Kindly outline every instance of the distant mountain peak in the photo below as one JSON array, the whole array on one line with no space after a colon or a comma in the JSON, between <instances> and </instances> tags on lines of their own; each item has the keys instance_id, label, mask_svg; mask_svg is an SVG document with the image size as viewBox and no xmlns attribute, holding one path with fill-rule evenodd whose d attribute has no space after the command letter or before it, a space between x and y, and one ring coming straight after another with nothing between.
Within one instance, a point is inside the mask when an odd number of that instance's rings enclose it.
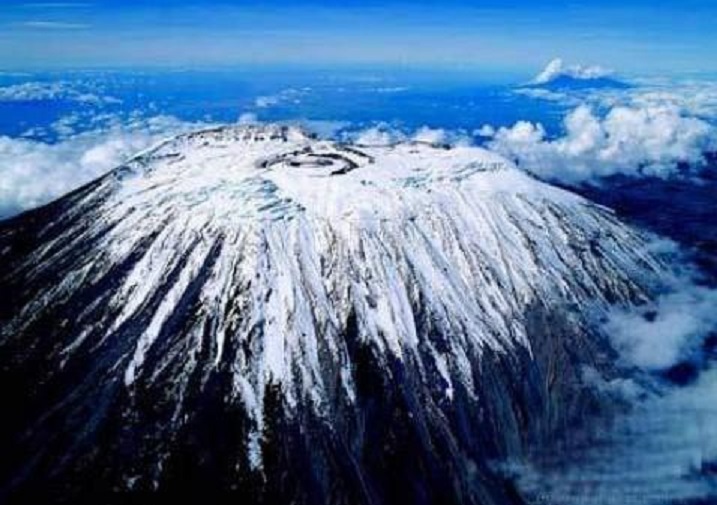
<instances>
[{"instance_id":1,"label":"distant mountain peak","mask_svg":"<svg viewBox=\"0 0 717 505\"><path fill-rule=\"evenodd\" d=\"M617 78L612 70L606 68L598 65L568 65L560 58L555 58L548 63L543 70L530 81L526 86L533 87L558 88L587 88L610 87L629 87L626 83Z\"/></svg>"}]
</instances>

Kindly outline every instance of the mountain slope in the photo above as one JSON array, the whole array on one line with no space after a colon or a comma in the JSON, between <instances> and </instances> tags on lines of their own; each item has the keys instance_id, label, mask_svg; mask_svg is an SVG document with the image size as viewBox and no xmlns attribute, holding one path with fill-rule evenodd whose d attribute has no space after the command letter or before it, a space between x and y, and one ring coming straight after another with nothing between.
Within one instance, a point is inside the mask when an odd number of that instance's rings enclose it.
<instances>
[{"instance_id":1,"label":"mountain slope","mask_svg":"<svg viewBox=\"0 0 717 505\"><path fill-rule=\"evenodd\" d=\"M521 173L502 158L477 148L445 148L415 142L386 147L341 145L314 139L291 127L224 127L180 136L138 156L106 176L48 206L0 224L0 289L12 296L0 310L0 392L13 407L0 440L8 450L0 469L1 492L10 500L76 501L169 495L279 503L521 503L516 492L490 469L489 460L517 455L532 445L546 443L601 402L598 396L580 385L581 366L593 366L607 376L617 373L604 337L592 330L589 321L612 303L633 303L650 295L660 264L645 251L643 239L605 209Z\"/></svg>"}]
</instances>

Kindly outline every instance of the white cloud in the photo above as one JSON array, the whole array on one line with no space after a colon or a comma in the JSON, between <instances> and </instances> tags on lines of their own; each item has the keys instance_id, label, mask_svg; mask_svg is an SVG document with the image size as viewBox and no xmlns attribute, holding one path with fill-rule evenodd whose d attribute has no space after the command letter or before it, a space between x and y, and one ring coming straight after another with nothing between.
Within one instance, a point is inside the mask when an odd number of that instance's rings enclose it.
<instances>
[{"instance_id":1,"label":"white cloud","mask_svg":"<svg viewBox=\"0 0 717 505\"><path fill-rule=\"evenodd\" d=\"M305 119L297 121L298 125L315 134L319 137L325 139L340 138L346 129L350 127L351 123L347 121L333 120L322 120Z\"/></svg>"},{"instance_id":2,"label":"white cloud","mask_svg":"<svg viewBox=\"0 0 717 505\"><path fill-rule=\"evenodd\" d=\"M257 97L254 102L257 108L267 108L286 103L299 104L304 96L308 94L311 90L311 88L306 87L301 89L293 88L287 88L273 95L266 95Z\"/></svg>"},{"instance_id":3,"label":"white cloud","mask_svg":"<svg viewBox=\"0 0 717 505\"><path fill-rule=\"evenodd\" d=\"M404 92L409 90L410 88L406 86L391 86L389 87L380 87L374 88L374 92L381 94L388 94L399 93Z\"/></svg>"},{"instance_id":4,"label":"white cloud","mask_svg":"<svg viewBox=\"0 0 717 505\"><path fill-rule=\"evenodd\" d=\"M273 106L279 104L280 100L278 96L260 96L255 99L255 106L259 108L265 108Z\"/></svg>"},{"instance_id":5,"label":"white cloud","mask_svg":"<svg viewBox=\"0 0 717 505\"><path fill-rule=\"evenodd\" d=\"M681 82L652 83L647 82L640 88L628 94L629 104L636 106L646 106L658 104L668 104L680 108L684 113L702 117L717 118L717 82L709 81L685 81ZM611 97L612 100L619 100L621 97ZM606 98L602 98L602 102L606 103Z\"/></svg>"},{"instance_id":6,"label":"white cloud","mask_svg":"<svg viewBox=\"0 0 717 505\"><path fill-rule=\"evenodd\" d=\"M413 136L412 140L422 142L433 144L439 144L447 142L448 137L447 132L443 129L435 129L425 126L423 126L417 130Z\"/></svg>"},{"instance_id":7,"label":"white cloud","mask_svg":"<svg viewBox=\"0 0 717 505\"><path fill-rule=\"evenodd\" d=\"M256 114L247 112L240 114L240 115L237 121L238 124L253 124L258 122L258 118Z\"/></svg>"},{"instance_id":8,"label":"white cloud","mask_svg":"<svg viewBox=\"0 0 717 505\"><path fill-rule=\"evenodd\" d=\"M717 329L717 289L698 283L702 277L677 243L668 239L654 236L648 247L651 253L660 257L673 267L665 276L662 294L649 303L638 307L625 308L615 307L608 315L604 328L612 343L626 363L651 371L664 370L686 359L693 358L706 336Z\"/></svg>"},{"instance_id":9,"label":"white cloud","mask_svg":"<svg viewBox=\"0 0 717 505\"><path fill-rule=\"evenodd\" d=\"M651 394L622 381L609 381L605 388L608 393L627 386L626 392L636 400L629 412L610 416L602 422L595 422L577 437L570 437L538 465L526 469L520 468L520 487L530 495L560 496L558 503L589 504L714 503L714 482L705 470L717 460L717 369L713 368L701 373L699 379L689 387L662 389L659 394ZM591 383L603 378L589 373L583 376Z\"/></svg>"},{"instance_id":10,"label":"white cloud","mask_svg":"<svg viewBox=\"0 0 717 505\"><path fill-rule=\"evenodd\" d=\"M639 107L670 105L679 108L683 114L706 118L717 119L717 81L706 79L646 79L632 79L632 86L628 88L583 88L571 89L565 88L558 91L539 87L519 87L514 89L513 93L528 97L557 103L566 107L575 107L584 104L599 108L611 108L617 106Z\"/></svg>"},{"instance_id":11,"label":"white cloud","mask_svg":"<svg viewBox=\"0 0 717 505\"><path fill-rule=\"evenodd\" d=\"M717 129L705 120L683 114L679 107L668 103L643 106L614 106L603 116L599 116L588 106L579 106L567 115L564 121L564 136L554 139L549 139L542 124L520 121L510 128L503 127L497 130L489 144L490 148L515 160L523 168L540 176L557 179L572 183L619 173L630 175L646 174L667 177L676 173L678 162L684 162L699 165L704 162L703 153L717 149Z\"/></svg>"},{"instance_id":12,"label":"white cloud","mask_svg":"<svg viewBox=\"0 0 717 505\"><path fill-rule=\"evenodd\" d=\"M473 134L477 136L487 137L489 138L494 136L496 132L496 128L489 124L485 124L474 131Z\"/></svg>"},{"instance_id":13,"label":"white cloud","mask_svg":"<svg viewBox=\"0 0 717 505\"><path fill-rule=\"evenodd\" d=\"M379 125L362 130L355 134L354 142L360 145L371 146L385 146L390 145L405 139L405 136L400 132L385 125Z\"/></svg>"},{"instance_id":14,"label":"white cloud","mask_svg":"<svg viewBox=\"0 0 717 505\"><path fill-rule=\"evenodd\" d=\"M66 138L76 133L76 128L81 120L81 116L77 114L70 114L70 115L62 117L50 125L50 128L57 134L59 138Z\"/></svg>"},{"instance_id":15,"label":"white cloud","mask_svg":"<svg viewBox=\"0 0 717 505\"><path fill-rule=\"evenodd\" d=\"M341 123L342 128L333 134L340 133L339 137L343 140L366 146L387 146L402 142L412 141L438 145L459 146L470 145L472 140L467 132L461 129L455 130L429 127L424 125L411 132L387 123L382 122L370 127L358 130L349 128L351 123Z\"/></svg>"},{"instance_id":16,"label":"white cloud","mask_svg":"<svg viewBox=\"0 0 717 505\"><path fill-rule=\"evenodd\" d=\"M103 174L119 165L129 157L168 136L201 126L193 123L186 123L171 117L160 116L148 119L135 120L125 124L118 122L105 128L76 135L55 143L46 143L39 141L0 136L0 217L8 217L13 214L48 202Z\"/></svg>"},{"instance_id":17,"label":"white cloud","mask_svg":"<svg viewBox=\"0 0 717 505\"><path fill-rule=\"evenodd\" d=\"M80 103L95 104L120 103L120 99L100 94L96 90L81 84L64 81L55 81L53 82L30 82L0 87L0 101L8 102L27 101L56 100L66 100Z\"/></svg>"},{"instance_id":18,"label":"white cloud","mask_svg":"<svg viewBox=\"0 0 717 505\"><path fill-rule=\"evenodd\" d=\"M632 378L624 377L607 378L603 374L593 367L584 364L581 369L581 377L584 384L597 390L606 395L612 396L619 399L635 401L644 395L644 388Z\"/></svg>"},{"instance_id":19,"label":"white cloud","mask_svg":"<svg viewBox=\"0 0 717 505\"><path fill-rule=\"evenodd\" d=\"M512 91L518 95L522 95L531 98L555 102L567 106L575 106L588 101L591 96L594 96L595 93L586 92L582 90L578 92L574 91L570 93L566 91L555 91L543 88L529 87L521 87Z\"/></svg>"},{"instance_id":20,"label":"white cloud","mask_svg":"<svg viewBox=\"0 0 717 505\"><path fill-rule=\"evenodd\" d=\"M596 65L589 66L577 65L566 65L561 58L555 58L547 64L545 68L532 80L532 84L545 84L550 82L561 76L566 76L583 80L594 79L608 76L612 74L612 71Z\"/></svg>"},{"instance_id":21,"label":"white cloud","mask_svg":"<svg viewBox=\"0 0 717 505\"><path fill-rule=\"evenodd\" d=\"M605 327L615 347L628 362L648 370L659 370L667 368L686 358L694 348L700 345L704 336L717 327L717 291L690 283L687 283L656 299L655 302L637 312L618 310L611 315Z\"/></svg>"}]
</instances>

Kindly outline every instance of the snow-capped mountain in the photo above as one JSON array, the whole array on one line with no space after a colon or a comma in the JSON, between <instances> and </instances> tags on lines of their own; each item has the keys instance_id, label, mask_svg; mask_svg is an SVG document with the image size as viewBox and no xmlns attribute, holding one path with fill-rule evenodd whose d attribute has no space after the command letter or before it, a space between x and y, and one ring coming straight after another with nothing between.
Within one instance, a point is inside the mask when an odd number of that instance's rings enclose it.
<instances>
[{"instance_id":1,"label":"snow-capped mountain","mask_svg":"<svg viewBox=\"0 0 717 505\"><path fill-rule=\"evenodd\" d=\"M489 461L519 454L553 439L588 412L600 408L601 396L580 383L586 365L607 377L618 374L607 340L589 324L612 304L644 300L659 281L660 265L637 232L619 222L609 210L528 176L499 156L475 147L450 147L414 142L388 146L348 145L316 139L295 128L280 126L233 126L171 138L65 198L0 224L0 288L6 300L0 309L0 392L7 407L1 437L0 494L9 501L78 502L194 495L219 502L242 500L253 503L522 503L517 490L492 470Z\"/></svg>"},{"instance_id":2,"label":"snow-capped mountain","mask_svg":"<svg viewBox=\"0 0 717 505\"><path fill-rule=\"evenodd\" d=\"M532 88L538 88L550 90L582 90L608 88L617 89L622 89L631 87L628 83L616 77L613 72L600 66L592 65L566 65L561 58L555 58L548 63L544 69L525 86Z\"/></svg>"}]
</instances>

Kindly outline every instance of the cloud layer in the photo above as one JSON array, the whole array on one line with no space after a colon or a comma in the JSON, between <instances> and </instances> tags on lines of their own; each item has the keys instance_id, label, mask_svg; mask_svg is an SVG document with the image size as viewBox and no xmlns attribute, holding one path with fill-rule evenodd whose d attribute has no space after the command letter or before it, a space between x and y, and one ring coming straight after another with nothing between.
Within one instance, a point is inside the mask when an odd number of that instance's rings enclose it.
<instances>
[{"instance_id":1,"label":"cloud layer","mask_svg":"<svg viewBox=\"0 0 717 505\"><path fill-rule=\"evenodd\" d=\"M149 119L137 120L124 124L119 122L108 127L76 135L52 144L39 141L0 136L0 218L7 217L16 213L48 202L101 175L125 161L128 157L170 135L198 127L198 124L183 122L171 117L159 116Z\"/></svg>"},{"instance_id":2,"label":"cloud layer","mask_svg":"<svg viewBox=\"0 0 717 505\"><path fill-rule=\"evenodd\" d=\"M0 87L0 101L5 102L37 101L52 100L64 100L89 104L99 104L120 103L120 100L100 93L96 90L91 90L88 86L64 81L54 81L52 82L30 82Z\"/></svg>"},{"instance_id":3,"label":"cloud layer","mask_svg":"<svg viewBox=\"0 0 717 505\"><path fill-rule=\"evenodd\" d=\"M306 87L301 89L293 88L288 88L272 95L264 95L260 96L255 99L255 106L258 108L267 108L283 104L300 104L302 100L311 90L311 88Z\"/></svg>"},{"instance_id":4,"label":"cloud layer","mask_svg":"<svg viewBox=\"0 0 717 505\"><path fill-rule=\"evenodd\" d=\"M648 175L667 177L678 172L678 163L683 162L699 165L704 162L704 152L717 150L717 129L705 120L686 115L675 104L663 103L640 106L614 106L602 117L587 105L578 106L564 118L564 135L550 140L542 124L520 121L513 126L496 129L489 144L490 148L515 160L522 168L543 177L574 183L620 173L633 176Z\"/></svg>"},{"instance_id":5,"label":"cloud layer","mask_svg":"<svg viewBox=\"0 0 717 505\"><path fill-rule=\"evenodd\" d=\"M646 370L658 370L665 369L688 357L695 347L700 345L705 335L717 328L717 291L692 284L687 284L660 297L642 312L630 312L618 311L613 314L606 325L606 329L616 347L627 361Z\"/></svg>"}]
</instances>

